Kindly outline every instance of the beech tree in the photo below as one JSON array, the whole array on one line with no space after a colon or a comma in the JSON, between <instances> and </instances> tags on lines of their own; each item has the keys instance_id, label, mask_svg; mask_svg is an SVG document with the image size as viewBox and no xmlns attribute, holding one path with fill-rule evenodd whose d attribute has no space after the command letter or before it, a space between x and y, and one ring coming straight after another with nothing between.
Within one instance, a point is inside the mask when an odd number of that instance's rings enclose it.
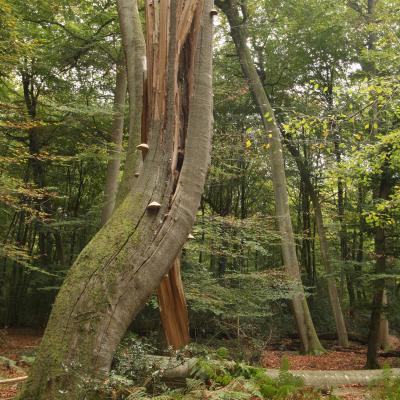
<instances>
[{"instance_id":1,"label":"beech tree","mask_svg":"<svg viewBox=\"0 0 400 400\"><path fill-rule=\"evenodd\" d=\"M243 72L258 108L270 149L270 156L272 176L274 191L277 222L281 236L281 244L283 260L287 273L299 283L299 290L292 300L293 310L304 352L309 353L323 352L323 348L317 336L305 296L301 281L300 270L296 252L292 223L290 215L288 195L282 150L281 133L272 108L259 77L247 45L247 34L245 28L247 13L245 4L234 0L218 0L216 3L226 15L231 29L231 34Z\"/></svg>"},{"instance_id":2,"label":"beech tree","mask_svg":"<svg viewBox=\"0 0 400 400\"><path fill-rule=\"evenodd\" d=\"M134 189L130 191L110 219L85 248L72 267L57 297L36 359L27 382L19 399L39 400L46 399L81 399L91 395L92 390L87 381L104 377L110 369L113 353L132 320L158 285L176 258L191 229L200 200L209 161L210 148L212 99L211 94L211 35L212 17L210 1L150 1L146 6L147 18L147 77L144 87L142 140L146 139L139 147L143 154L143 164Z\"/></svg>"},{"instance_id":3,"label":"beech tree","mask_svg":"<svg viewBox=\"0 0 400 400\"><path fill-rule=\"evenodd\" d=\"M136 157L137 147L142 142L147 142L146 128L147 122L143 117L142 109L143 83L146 79L147 69L146 62L144 58L145 46L145 40L142 29L137 5L130 0L118 0L117 4L122 36L122 40L127 64L129 103L129 134L127 156L127 160L117 197L119 203L125 198L128 191L134 189L142 161L141 157ZM189 343L189 322L180 267L180 258L178 257L173 263L168 274L164 276L157 291L161 319L167 343L176 348L180 348ZM153 43L153 29L147 29L147 43ZM147 16L149 19L151 14L148 9ZM182 153L182 148L177 151ZM151 21L147 22L151 27Z\"/></svg>"}]
</instances>

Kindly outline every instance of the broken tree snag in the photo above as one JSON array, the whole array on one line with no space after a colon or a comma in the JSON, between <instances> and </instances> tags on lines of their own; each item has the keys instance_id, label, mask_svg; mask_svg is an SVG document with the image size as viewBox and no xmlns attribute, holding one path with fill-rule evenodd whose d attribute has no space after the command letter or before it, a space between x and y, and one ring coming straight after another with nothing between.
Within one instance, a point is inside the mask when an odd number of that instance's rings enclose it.
<instances>
[{"instance_id":1,"label":"broken tree snag","mask_svg":"<svg viewBox=\"0 0 400 400\"><path fill-rule=\"evenodd\" d=\"M171 166L171 170L174 181L173 192L175 192L183 165L185 156L185 146L187 134L190 103L194 88L194 70L195 54L194 50L200 28L202 8L197 0L177 1L177 50L175 56L175 68L177 72L175 79L175 130L173 142L173 154ZM168 344L177 349L181 348L189 343L189 322L183 284L181 276L180 254L172 265L170 271L164 278L158 290L158 298L163 329Z\"/></svg>"},{"instance_id":2,"label":"broken tree snag","mask_svg":"<svg viewBox=\"0 0 400 400\"><path fill-rule=\"evenodd\" d=\"M106 224L95 236L81 253L70 270L57 296L41 345L27 382L18 400L78 400L95 397L88 382L103 382L108 375L115 350L132 321L151 295L159 286L162 279L174 262L192 229L195 216L199 206L210 158L211 139L212 103L211 37L212 29L210 15L212 0L198 0L194 13L203 13L195 35L194 27L189 29L191 44L189 63L187 70L193 72L190 78L193 82L191 96L186 95L186 122L178 126L185 126L184 159L177 180L173 173L172 160L176 145L176 95L178 91L178 52L177 31L181 13L187 2L180 0L161 0L152 4L154 14L153 41L159 45L151 47L153 59L147 66L152 73L152 86L158 89L148 94L147 100L153 106L146 112L151 116L148 120L147 141L149 150L134 188L128 194ZM148 212L147 207L155 198L161 206L159 212Z\"/></svg>"},{"instance_id":3,"label":"broken tree snag","mask_svg":"<svg viewBox=\"0 0 400 400\"><path fill-rule=\"evenodd\" d=\"M172 346L176 349L182 348L189 343L189 328L187 307L183 287L181 276L180 257L177 257L167 275L164 276L159 287L157 292L161 319L164 331L168 345Z\"/></svg>"}]
</instances>

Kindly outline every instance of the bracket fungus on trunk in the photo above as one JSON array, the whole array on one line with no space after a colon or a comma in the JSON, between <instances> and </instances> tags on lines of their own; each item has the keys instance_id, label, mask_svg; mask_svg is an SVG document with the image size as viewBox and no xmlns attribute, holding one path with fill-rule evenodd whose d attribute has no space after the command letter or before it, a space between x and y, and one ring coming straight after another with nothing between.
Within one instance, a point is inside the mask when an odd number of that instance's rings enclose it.
<instances>
[{"instance_id":1,"label":"bracket fungus on trunk","mask_svg":"<svg viewBox=\"0 0 400 400\"><path fill-rule=\"evenodd\" d=\"M155 201L152 201L152 202L148 204L147 209L147 210L151 211L155 211L160 209L161 208L161 204Z\"/></svg>"},{"instance_id":2,"label":"bracket fungus on trunk","mask_svg":"<svg viewBox=\"0 0 400 400\"><path fill-rule=\"evenodd\" d=\"M149 145L146 143L142 143L137 146L137 149L142 151L142 153L147 153L149 150Z\"/></svg>"}]
</instances>

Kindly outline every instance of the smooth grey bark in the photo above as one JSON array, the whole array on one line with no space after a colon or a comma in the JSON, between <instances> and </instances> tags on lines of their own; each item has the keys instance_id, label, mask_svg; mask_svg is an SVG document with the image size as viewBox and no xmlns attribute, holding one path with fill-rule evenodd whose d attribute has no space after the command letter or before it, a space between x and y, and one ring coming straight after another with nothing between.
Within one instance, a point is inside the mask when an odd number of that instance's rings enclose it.
<instances>
[{"instance_id":1,"label":"smooth grey bark","mask_svg":"<svg viewBox=\"0 0 400 400\"><path fill-rule=\"evenodd\" d=\"M231 35L234 42L242 70L259 110L264 128L270 147L271 168L275 199L277 220L282 242L281 245L284 264L288 274L299 283L299 291L292 300L294 315L305 353L316 353L324 351L315 330L302 285L299 265L296 252L295 243L289 207L289 203L281 140L281 133L272 108L256 69L247 45L247 33L245 29L245 20L241 18L238 9L245 7L243 3L235 0L219 0L215 3L221 8L227 17L231 30Z\"/></svg>"},{"instance_id":2,"label":"smooth grey bark","mask_svg":"<svg viewBox=\"0 0 400 400\"><path fill-rule=\"evenodd\" d=\"M136 0L117 0L117 6L127 70L127 75L129 99L129 117L128 140L128 146L125 164L123 174L117 195L116 204L118 206L129 192L132 188L136 180L135 173L139 172L141 162L140 155L136 148L141 142L141 124L143 104L143 88L147 66L145 51L145 42L137 2Z\"/></svg>"},{"instance_id":3,"label":"smooth grey bark","mask_svg":"<svg viewBox=\"0 0 400 400\"><path fill-rule=\"evenodd\" d=\"M391 346L390 341L389 326L389 322L385 314L383 313L382 312L380 324L379 343L380 347L385 351L386 351L390 350ZM388 303L387 294L387 290L385 289L384 291L382 303L384 308L387 307Z\"/></svg>"},{"instance_id":4,"label":"smooth grey bark","mask_svg":"<svg viewBox=\"0 0 400 400\"><path fill-rule=\"evenodd\" d=\"M171 0L170 19L163 21L164 26L169 26L164 43L169 41L168 58L166 62L166 93L159 99L167 105L158 118L152 118L149 133L149 151L144 160L144 167L133 191L129 193L108 222L96 235L81 253L71 269L58 295L36 359L27 382L20 396L19 400L80 400L93 397L93 383L102 383L110 368L115 349L133 319L157 287L188 237L198 208L210 159L212 108L211 38L212 40L211 0L198 1L195 9L197 26L194 21L191 30L182 39L187 48L191 49L190 56L183 61L183 65L178 62L176 33L177 25L175 10L176 2ZM193 81L193 95L185 101L187 118L185 148L185 158L178 178L173 174L172 155L175 149L176 107L176 94L179 87L176 76L189 71L188 79ZM159 208L149 208L149 204L155 201L161 204Z\"/></svg>"},{"instance_id":5,"label":"smooth grey bark","mask_svg":"<svg viewBox=\"0 0 400 400\"><path fill-rule=\"evenodd\" d=\"M106 179L104 191L104 203L101 218L101 226L107 222L111 216L114 209L118 187L118 181L120 169L122 142L124 123L124 113L127 88L127 84L126 67L124 61L120 60L117 64L116 79L114 98L114 115L111 130L111 135L108 152L109 158L106 175Z\"/></svg>"}]
</instances>

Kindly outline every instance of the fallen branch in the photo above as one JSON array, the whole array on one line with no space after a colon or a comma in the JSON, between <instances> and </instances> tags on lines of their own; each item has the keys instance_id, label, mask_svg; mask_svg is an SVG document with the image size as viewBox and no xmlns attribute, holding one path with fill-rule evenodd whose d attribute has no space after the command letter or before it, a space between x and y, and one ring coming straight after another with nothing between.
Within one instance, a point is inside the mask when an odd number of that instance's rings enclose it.
<instances>
[{"instance_id":1,"label":"fallen branch","mask_svg":"<svg viewBox=\"0 0 400 400\"><path fill-rule=\"evenodd\" d=\"M393 350L391 351L387 351L379 354L380 357L400 357L400 351L397 351Z\"/></svg>"},{"instance_id":2,"label":"fallen branch","mask_svg":"<svg viewBox=\"0 0 400 400\"><path fill-rule=\"evenodd\" d=\"M335 387L345 385L358 385L367 386L376 380L383 378L384 370L322 370L318 371L310 370L289 370L288 372L294 376L301 378L305 385L317 388L326 387ZM171 380L173 382L181 380L184 382L184 379L190 377L191 372L197 361L198 360L194 358L182 360L177 360L172 358L157 356L148 357L155 362L163 372L163 378L167 383ZM280 369L265 369L266 375L274 378L278 377L280 373ZM392 377L400 377L400 368L394 368L389 371Z\"/></svg>"},{"instance_id":3,"label":"fallen branch","mask_svg":"<svg viewBox=\"0 0 400 400\"><path fill-rule=\"evenodd\" d=\"M0 385L3 384L10 384L20 382L25 380L29 377L27 376L19 376L21 377L12 378L1 380L0 381Z\"/></svg>"}]
</instances>

